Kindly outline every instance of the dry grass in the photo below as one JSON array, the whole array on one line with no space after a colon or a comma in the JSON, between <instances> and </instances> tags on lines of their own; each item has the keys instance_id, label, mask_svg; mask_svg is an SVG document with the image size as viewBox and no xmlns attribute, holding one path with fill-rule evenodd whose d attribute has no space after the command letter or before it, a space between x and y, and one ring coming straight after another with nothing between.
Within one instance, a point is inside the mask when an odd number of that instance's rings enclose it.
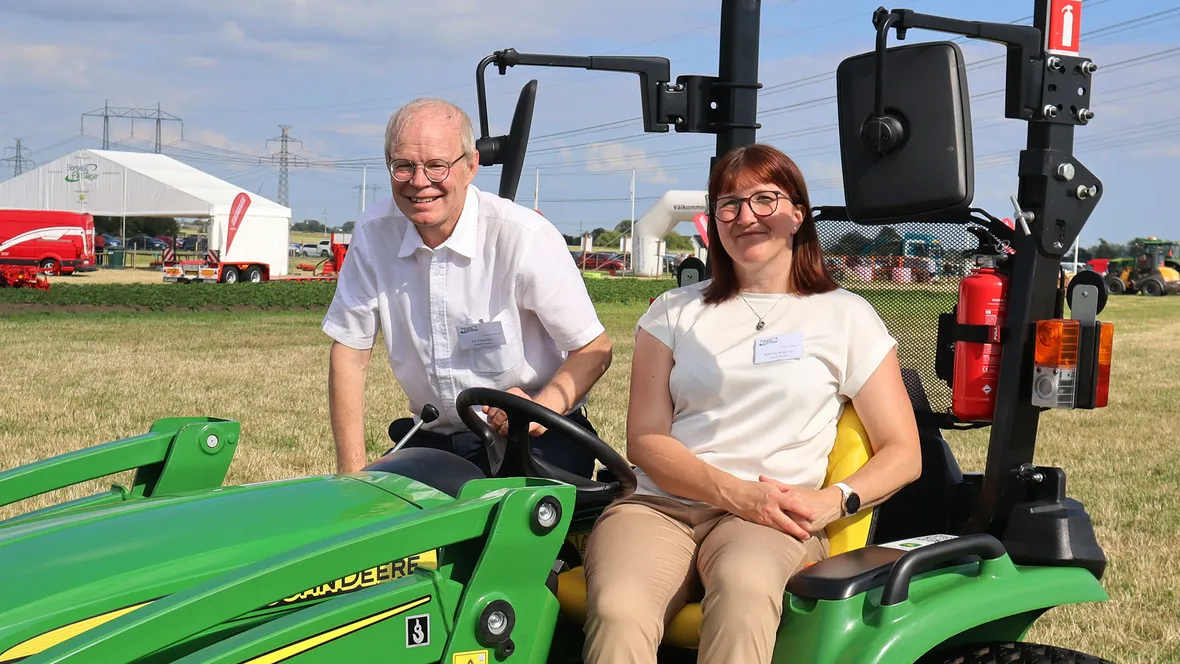
<instances>
[{"instance_id":1,"label":"dry grass","mask_svg":"<svg viewBox=\"0 0 1180 664\"><path fill-rule=\"evenodd\" d=\"M141 254L138 267L132 268L114 269L102 268L92 272L81 272L69 275L58 275L48 277L51 286L57 284L81 285L92 284L156 284L163 283L163 274L160 269L148 267L149 262ZM288 256L288 274L306 273L297 267L301 264L315 266L324 259L317 257Z\"/></svg>"},{"instance_id":2,"label":"dry grass","mask_svg":"<svg viewBox=\"0 0 1180 664\"><path fill-rule=\"evenodd\" d=\"M58 284L80 285L91 284L128 284L163 283L163 275L161 271L149 267L132 268L128 267L123 269L101 269L91 272L81 272L69 275L57 275L48 277L51 286Z\"/></svg>"},{"instance_id":3,"label":"dry grass","mask_svg":"<svg viewBox=\"0 0 1180 664\"><path fill-rule=\"evenodd\" d=\"M231 484L331 472L334 460L326 406L327 345L316 313L20 315L0 319L0 365L5 368L6 398L0 412L0 468L4 469L78 448L143 432L159 417L192 414L238 418L244 437L229 477ZM1102 317L1116 323L1111 405L1102 411L1050 412L1041 417L1037 463L1067 468L1070 495L1085 503L1110 562L1104 584L1113 599L1105 604L1054 609L1035 627L1029 639L1060 644L1128 663L1180 661L1180 558L1174 546L1180 531L1180 452L1177 395L1180 382L1180 298L1115 297ZM596 389L589 410L604 439L619 445L624 438L632 331L642 307L602 306L600 312L617 344L614 364ZM370 450L375 454L390 445L384 430L391 419L405 415L407 402L391 376L383 350L376 350L369 383L367 429ZM947 434L963 470L982 470L986 454L986 431ZM0 511L0 517L106 486L102 481Z\"/></svg>"}]
</instances>

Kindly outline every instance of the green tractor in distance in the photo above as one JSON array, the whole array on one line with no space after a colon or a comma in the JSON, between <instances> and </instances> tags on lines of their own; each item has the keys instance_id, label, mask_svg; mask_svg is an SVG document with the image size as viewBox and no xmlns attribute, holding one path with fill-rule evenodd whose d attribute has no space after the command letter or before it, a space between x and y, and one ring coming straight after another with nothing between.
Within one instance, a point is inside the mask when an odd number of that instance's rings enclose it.
<instances>
[{"instance_id":1,"label":"green tractor in distance","mask_svg":"<svg viewBox=\"0 0 1180 664\"><path fill-rule=\"evenodd\" d=\"M602 508L636 488L635 471L613 447L556 413L505 392L481 388L463 391L455 403L466 424L488 446L492 478L463 458L429 449L400 449L354 474L300 478L240 486L221 486L241 436L238 422L202 417L161 419L148 432L0 473L0 506L112 474L135 470L132 484L0 521L0 664L314 664L332 662L429 664L578 663L585 590L578 576L586 537ZM939 364L947 346L994 338L1003 348L985 473L961 473L939 431L961 425L946 408L937 385L907 382L923 433L923 477L876 509L836 523L834 555L794 576L788 584L774 658L775 662L1095 662L1094 656L1021 641L1037 618L1058 605L1107 600L1101 581L1107 562L1083 505L1067 496L1064 469L1033 464L1038 419L1044 412L1104 407L1109 386L1111 327L1099 319L1102 282L1080 273L1067 297L1059 286L1060 261L1101 198L1099 182L1073 155L1073 129L1090 119L1067 108L1088 106L1093 66L1086 58L1058 54L1047 68L1048 0L1035 0L1035 26L986 23L880 9L874 15L877 49L843 61L837 74L846 206L818 209L819 223L873 226L901 219L980 233L995 239L995 269L1012 283L1003 327L957 324L951 319L908 321L938 330ZM508 136L489 137L482 71L528 64L639 73L645 130L717 133L717 154L755 141L759 2L723 0L719 77L670 76L667 58L541 56L501 50L483 61L478 71L481 164L502 164L501 195L515 196L530 128L536 80L525 85ZM953 41L886 48L890 30L930 29L1007 44L1009 63L1007 117L1029 121L1028 159L1021 159L1020 232L974 208L969 99L962 53ZM531 456L528 428L531 421L564 433L605 465L593 481L570 476ZM829 482L849 475L873 453L853 409L846 408L829 464ZM691 601L669 626L660 662L692 662L701 606ZM512 425L502 439L475 412L481 404L505 409ZM1052 176L1068 160L1074 183ZM1095 192L1084 198L1065 195L1075 185ZM1062 296L1069 298L1072 318L1062 318ZM1067 372L1053 358L1078 358ZM908 314L882 314L895 326Z\"/></svg>"},{"instance_id":2,"label":"green tractor in distance","mask_svg":"<svg viewBox=\"0 0 1180 664\"><path fill-rule=\"evenodd\" d=\"M1162 257L1165 266L1174 270L1180 272L1180 243L1168 240L1161 240L1151 237L1144 241L1144 245L1145 253L1152 254L1156 254Z\"/></svg>"}]
</instances>

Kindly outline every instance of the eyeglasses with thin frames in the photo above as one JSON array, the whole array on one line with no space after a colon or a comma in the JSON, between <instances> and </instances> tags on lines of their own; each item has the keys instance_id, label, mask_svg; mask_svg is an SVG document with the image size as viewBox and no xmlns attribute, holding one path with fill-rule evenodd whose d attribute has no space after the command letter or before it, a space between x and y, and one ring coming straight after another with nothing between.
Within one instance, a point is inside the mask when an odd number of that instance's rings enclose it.
<instances>
[{"instance_id":1,"label":"eyeglasses with thin frames","mask_svg":"<svg viewBox=\"0 0 1180 664\"><path fill-rule=\"evenodd\" d=\"M755 193L748 197L742 198L730 197L720 198L714 205L714 217L721 222L729 222L735 220L740 214L742 205L747 203L753 214L759 218L768 216L775 213L778 207L780 198L790 201L785 195L775 191L764 191Z\"/></svg>"},{"instance_id":2,"label":"eyeglasses with thin frames","mask_svg":"<svg viewBox=\"0 0 1180 664\"><path fill-rule=\"evenodd\" d=\"M435 159L422 163L416 163L405 159L393 160L389 165L389 171L394 180L401 182L408 182L415 174L420 165L423 169L426 176L431 182L437 183L446 180L453 166L465 157L466 152L450 162L443 159Z\"/></svg>"}]
</instances>

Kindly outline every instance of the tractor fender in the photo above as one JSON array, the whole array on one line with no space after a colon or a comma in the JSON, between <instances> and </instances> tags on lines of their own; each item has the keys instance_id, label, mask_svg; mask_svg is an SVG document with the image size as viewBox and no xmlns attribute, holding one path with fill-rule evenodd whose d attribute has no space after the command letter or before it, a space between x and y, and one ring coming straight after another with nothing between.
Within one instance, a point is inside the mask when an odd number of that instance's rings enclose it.
<instances>
[{"instance_id":1,"label":"tractor fender","mask_svg":"<svg viewBox=\"0 0 1180 664\"><path fill-rule=\"evenodd\" d=\"M791 596L784 610L784 619L780 627L773 661L807 661L816 664L843 663L911 664L932 650L961 643L1019 639L1042 613L1055 606L1110 599L1098 580L1086 569L1067 567L1025 567L1014 565L1007 555L991 560L950 566L915 576L909 587L908 599L889 606L881 606L882 585L845 600L809 600Z\"/></svg>"}]
</instances>

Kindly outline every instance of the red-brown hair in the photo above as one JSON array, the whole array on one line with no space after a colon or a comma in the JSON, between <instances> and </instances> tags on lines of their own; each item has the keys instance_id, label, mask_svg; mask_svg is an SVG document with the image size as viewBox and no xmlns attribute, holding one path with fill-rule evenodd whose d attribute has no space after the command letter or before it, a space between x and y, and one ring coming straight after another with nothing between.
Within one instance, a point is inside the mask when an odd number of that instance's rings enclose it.
<instances>
[{"instance_id":1,"label":"red-brown hair","mask_svg":"<svg viewBox=\"0 0 1180 664\"><path fill-rule=\"evenodd\" d=\"M832 291L838 287L826 270L812 212L812 208L803 175L795 162L777 148L762 143L734 148L717 161L710 175L708 190L709 211L708 240L711 282L704 290L705 302L715 305L736 296L739 290L734 264L721 242L713 205L723 193L737 189L739 181L776 184L794 204L801 207L804 215L803 220L793 238L793 253L790 277L790 290L801 295L808 295Z\"/></svg>"}]
</instances>

